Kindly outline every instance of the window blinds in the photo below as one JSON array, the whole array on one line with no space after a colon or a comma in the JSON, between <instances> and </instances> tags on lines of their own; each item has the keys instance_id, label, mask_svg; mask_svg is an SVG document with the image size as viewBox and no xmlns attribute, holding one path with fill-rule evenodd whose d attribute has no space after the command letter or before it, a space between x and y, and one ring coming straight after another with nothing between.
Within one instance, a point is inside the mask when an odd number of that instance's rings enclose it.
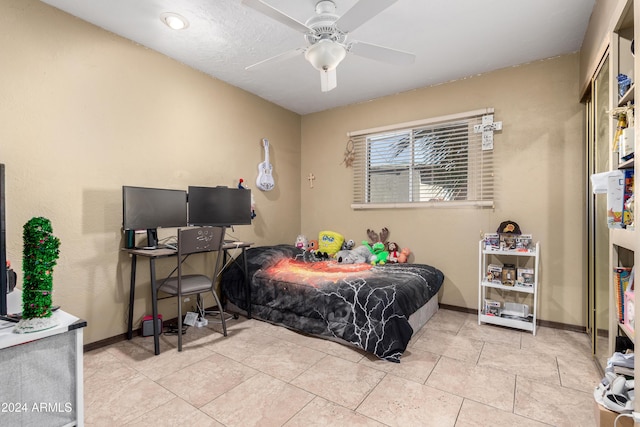
<instances>
[{"instance_id":1,"label":"window blinds","mask_svg":"<svg viewBox=\"0 0 640 427\"><path fill-rule=\"evenodd\" d=\"M474 126L482 124L482 115L493 112L492 108L471 112L365 131L353 132L349 134L354 147L353 208L397 207L444 206L451 207L458 205L493 206L493 150L482 150L482 132L476 132Z\"/></svg>"}]
</instances>

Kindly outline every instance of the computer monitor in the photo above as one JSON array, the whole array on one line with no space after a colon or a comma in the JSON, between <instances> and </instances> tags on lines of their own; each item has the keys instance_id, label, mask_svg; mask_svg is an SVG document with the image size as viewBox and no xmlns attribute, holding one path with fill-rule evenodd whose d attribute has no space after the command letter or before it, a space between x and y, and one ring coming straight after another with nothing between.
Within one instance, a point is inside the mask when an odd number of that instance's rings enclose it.
<instances>
[{"instance_id":1,"label":"computer monitor","mask_svg":"<svg viewBox=\"0 0 640 427\"><path fill-rule=\"evenodd\" d=\"M164 189L129 186L122 186L123 200L123 229L128 230L147 230L148 247L157 247L157 228L182 227L187 225L187 193L183 190Z\"/></svg>"},{"instance_id":2,"label":"computer monitor","mask_svg":"<svg viewBox=\"0 0 640 427\"><path fill-rule=\"evenodd\" d=\"M188 186L188 221L189 225L198 226L225 226L246 225L251 224L251 190L225 187L210 187Z\"/></svg>"},{"instance_id":3,"label":"computer monitor","mask_svg":"<svg viewBox=\"0 0 640 427\"><path fill-rule=\"evenodd\" d=\"M6 234L5 211L5 165L0 163L0 315L7 315L7 297L8 289L6 257Z\"/></svg>"}]
</instances>

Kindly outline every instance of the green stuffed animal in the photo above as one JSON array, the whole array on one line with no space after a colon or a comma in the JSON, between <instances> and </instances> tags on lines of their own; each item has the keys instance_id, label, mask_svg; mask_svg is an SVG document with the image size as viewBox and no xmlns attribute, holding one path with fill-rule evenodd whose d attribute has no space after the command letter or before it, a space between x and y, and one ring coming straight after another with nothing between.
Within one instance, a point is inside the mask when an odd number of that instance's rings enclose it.
<instances>
[{"instance_id":1,"label":"green stuffed animal","mask_svg":"<svg viewBox=\"0 0 640 427\"><path fill-rule=\"evenodd\" d=\"M369 249L369 250L375 257L371 262L372 265L378 264L382 265L385 264L389 255L388 251L385 250L385 244L381 242L377 242L370 246L368 242L365 240L361 243Z\"/></svg>"}]
</instances>

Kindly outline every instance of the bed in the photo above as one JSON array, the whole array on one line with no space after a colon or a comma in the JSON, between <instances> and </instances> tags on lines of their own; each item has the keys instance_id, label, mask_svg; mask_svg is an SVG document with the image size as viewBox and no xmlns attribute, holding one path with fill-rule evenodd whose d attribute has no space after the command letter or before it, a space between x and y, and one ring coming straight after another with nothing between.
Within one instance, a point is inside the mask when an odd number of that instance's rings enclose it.
<instances>
[{"instance_id":1,"label":"bed","mask_svg":"<svg viewBox=\"0 0 640 427\"><path fill-rule=\"evenodd\" d=\"M423 264L389 264L373 266L369 264L342 264L332 260L319 261L314 256L291 245L251 247L246 252L250 289L251 312L253 317L309 334L344 342L362 349L388 361L400 362L401 356L415 331L419 330L438 309L437 294L444 280L443 272L434 267ZM221 276L221 287L225 300L244 312L248 309L241 258L238 263L231 263Z\"/></svg>"}]
</instances>

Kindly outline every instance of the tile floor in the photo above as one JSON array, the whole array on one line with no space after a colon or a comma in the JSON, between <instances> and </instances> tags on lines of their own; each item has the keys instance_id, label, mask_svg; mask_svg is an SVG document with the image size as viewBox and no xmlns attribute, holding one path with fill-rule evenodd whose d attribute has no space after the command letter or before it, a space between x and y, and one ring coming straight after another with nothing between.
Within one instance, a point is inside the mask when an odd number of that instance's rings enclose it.
<instances>
[{"instance_id":1,"label":"tile floor","mask_svg":"<svg viewBox=\"0 0 640 427\"><path fill-rule=\"evenodd\" d=\"M381 361L358 350L333 342L307 336L263 322L242 318L228 321L228 337L220 335L220 325L189 329L185 337L183 352L177 353L177 337L162 335L161 355L153 356L153 337L139 337L85 353L84 366L85 424L91 426L347 426L595 426L592 390L601 378L590 357L588 337L584 334L541 327L536 335L489 325L477 326L477 316L441 309L412 340L400 364Z\"/></svg>"}]
</instances>

